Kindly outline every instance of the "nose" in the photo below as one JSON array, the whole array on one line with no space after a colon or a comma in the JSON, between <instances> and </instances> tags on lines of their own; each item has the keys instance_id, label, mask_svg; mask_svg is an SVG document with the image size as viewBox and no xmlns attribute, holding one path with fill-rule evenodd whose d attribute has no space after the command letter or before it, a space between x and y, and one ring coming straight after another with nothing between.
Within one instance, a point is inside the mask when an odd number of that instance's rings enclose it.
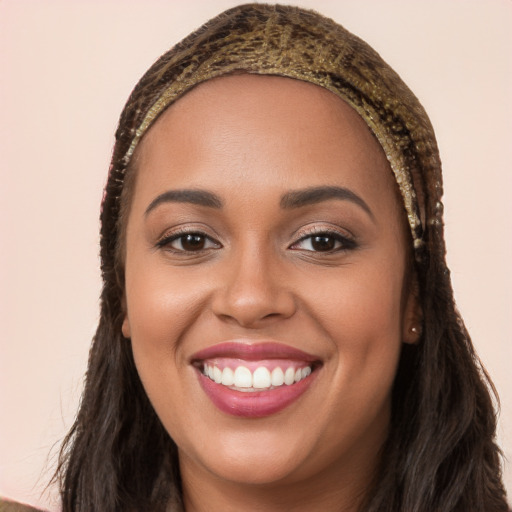
<instances>
[{"instance_id":1,"label":"nose","mask_svg":"<svg viewBox=\"0 0 512 512\"><path fill-rule=\"evenodd\" d=\"M224 268L219 276L219 285L212 301L212 309L216 316L224 321L235 323L246 328L255 328L262 327L275 320L290 318L295 313L296 307L294 295L287 285L287 274L276 261L277 257L248 249L224 262Z\"/></svg>"}]
</instances>

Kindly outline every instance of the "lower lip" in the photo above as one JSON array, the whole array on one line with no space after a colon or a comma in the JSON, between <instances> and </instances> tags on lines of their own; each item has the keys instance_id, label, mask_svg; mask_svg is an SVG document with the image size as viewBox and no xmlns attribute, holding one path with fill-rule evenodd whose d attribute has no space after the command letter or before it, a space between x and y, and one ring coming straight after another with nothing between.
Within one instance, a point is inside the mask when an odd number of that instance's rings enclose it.
<instances>
[{"instance_id":1,"label":"lower lip","mask_svg":"<svg viewBox=\"0 0 512 512\"><path fill-rule=\"evenodd\" d=\"M308 389L316 377L316 371L306 378L298 382L291 385L283 385L272 390L268 390L252 392L245 392L237 391L216 383L198 371L199 381L203 390L217 408L226 413L234 416L250 418L256 418L268 416L279 412L297 401Z\"/></svg>"}]
</instances>

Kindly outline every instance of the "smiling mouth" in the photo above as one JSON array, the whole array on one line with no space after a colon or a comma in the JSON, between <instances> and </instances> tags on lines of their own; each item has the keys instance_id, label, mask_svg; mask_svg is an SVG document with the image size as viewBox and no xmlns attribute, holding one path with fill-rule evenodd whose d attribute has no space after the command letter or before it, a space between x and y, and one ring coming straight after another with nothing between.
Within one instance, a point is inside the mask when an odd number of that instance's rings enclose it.
<instances>
[{"instance_id":1,"label":"smiling mouth","mask_svg":"<svg viewBox=\"0 0 512 512\"><path fill-rule=\"evenodd\" d=\"M228 342L211 347L196 354L191 361L196 370L202 389L218 409L231 415L252 418L267 416L278 412L295 402L309 389L322 365L318 358L288 346L274 343L260 343Z\"/></svg>"},{"instance_id":2,"label":"smiling mouth","mask_svg":"<svg viewBox=\"0 0 512 512\"><path fill-rule=\"evenodd\" d=\"M268 361L248 362L241 364L234 361L223 361L216 360L203 363L203 374L216 383L241 392L258 392L264 390L272 390L284 386L290 386L308 377L312 372L312 365L304 365L305 363L289 361L282 361L272 360Z\"/></svg>"}]
</instances>

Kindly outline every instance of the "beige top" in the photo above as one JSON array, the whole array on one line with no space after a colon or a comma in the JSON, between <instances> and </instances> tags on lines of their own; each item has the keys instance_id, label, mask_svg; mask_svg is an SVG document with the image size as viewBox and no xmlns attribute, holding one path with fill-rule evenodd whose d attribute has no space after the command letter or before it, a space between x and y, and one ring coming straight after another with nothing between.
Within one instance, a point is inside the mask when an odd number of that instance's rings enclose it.
<instances>
[{"instance_id":1,"label":"beige top","mask_svg":"<svg viewBox=\"0 0 512 512\"><path fill-rule=\"evenodd\" d=\"M0 512L44 512L39 509L26 505L18 503L11 501L7 501L6 499L0 498Z\"/></svg>"}]
</instances>

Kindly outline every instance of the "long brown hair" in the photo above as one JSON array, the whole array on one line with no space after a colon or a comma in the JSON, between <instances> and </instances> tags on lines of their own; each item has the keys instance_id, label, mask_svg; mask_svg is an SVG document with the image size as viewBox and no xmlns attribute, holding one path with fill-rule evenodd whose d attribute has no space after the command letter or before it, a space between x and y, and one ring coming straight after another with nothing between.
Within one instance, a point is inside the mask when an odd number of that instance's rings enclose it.
<instances>
[{"instance_id":1,"label":"long brown hair","mask_svg":"<svg viewBox=\"0 0 512 512\"><path fill-rule=\"evenodd\" d=\"M443 238L441 167L433 129L422 107L404 83L368 45L332 21L316 13L292 7L252 4L231 9L216 17L161 57L146 73L132 93L121 116L101 213L101 253L103 285L99 325L90 352L85 388L76 421L63 443L56 477L60 479L64 511L158 511L181 506L181 489L176 445L164 429L149 402L136 371L130 341L122 336L124 280L122 259L124 226L134 180L134 157L139 140L166 107L201 81L231 73L254 73L282 75L311 82L331 90L359 112L386 152L404 202L404 213L408 220L423 313L422 337L418 345L404 345L393 390L392 421L389 438L383 448L380 471L363 509L368 512L483 512L507 510L500 469L500 453L495 443L496 420L492 397L493 388L474 351L471 341L454 303Z\"/></svg>"}]
</instances>

